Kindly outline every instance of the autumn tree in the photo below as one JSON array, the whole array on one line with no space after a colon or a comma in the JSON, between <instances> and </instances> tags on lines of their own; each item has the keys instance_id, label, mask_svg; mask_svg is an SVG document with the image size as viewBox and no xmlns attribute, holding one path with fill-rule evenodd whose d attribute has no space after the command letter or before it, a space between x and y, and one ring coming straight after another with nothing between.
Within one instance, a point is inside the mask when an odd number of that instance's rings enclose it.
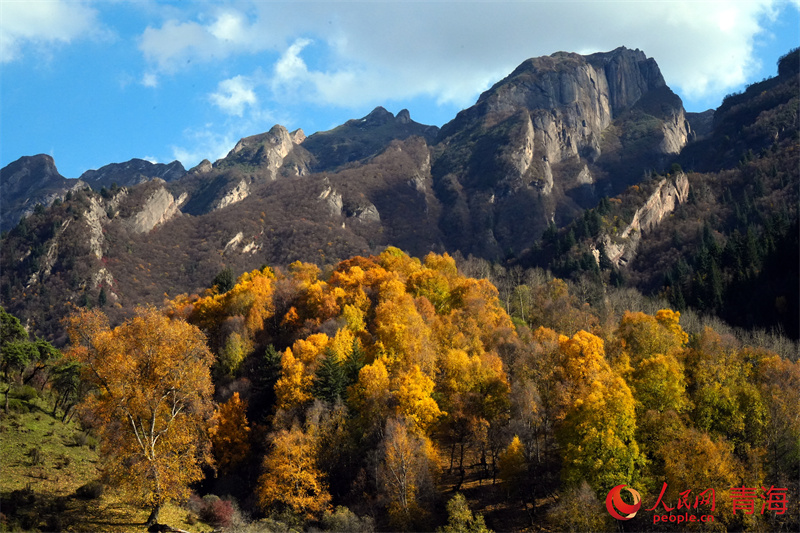
<instances>
[{"instance_id":1,"label":"autumn tree","mask_svg":"<svg viewBox=\"0 0 800 533\"><path fill-rule=\"evenodd\" d=\"M446 507L448 514L448 522L446 526L437 530L438 533L493 533L486 525L482 514L474 515L469 508L466 498L460 493L456 493L448 502Z\"/></svg>"},{"instance_id":2,"label":"autumn tree","mask_svg":"<svg viewBox=\"0 0 800 533\"><path fill-rule=\"evenodd\" d=\"M259 505L264 509L282 505L296 513L312 517L316 516L326 509L331 499L325 479L325 474L318 468L316 459L317 437L311 432L306 432L294 425L290 430L281 430L274 437L271 450L265 458L263 464L264 472L259 479L257 493Z\"/></svg>"},{"instance_id":3,"label":"autumn tree","mask_svg":"<svg viewBox=\"0 0 800 533\"><path fill-rule=\"evenodd\" d=\"M85 379L90 380L97 389L81 405L99 424L104 473L116 484L152 510L147 524L157 523L160 508L166 501L188 498L190 483L203 479L202 466L212 463L208 427L213 411L210 369L213 359L200 330L181 320L172 320L151 308L138 308L135 317L112 329L101 311L80 310L68 319L68 330L71 343L70 356L86 365Z\"/></svg>"},{"instance_id":4,"label":"autumn tree","mask_svg":"<svg viewBox=\"0 0 800 533\"><path fill-rule=\"evenodd\" d=\"M382 458L379 471L383 492L389 501L388 507L390 520L393 526L400 529L406 529L412 527L414 523L426 514L423 505L424 494L432 489L433 477L438 469L435 452L429 439L414 432L404 420L392 418L387 421L384 440L381 446Z\"/></svg>"},{"instance_id":5,"label":"autumn tree","mask_svg":"<svg viewBox=\"0 0 800 533\"><path fill-rule=\"evenodd\" d=\"M605 493L618 483L631 483L641 463L640 453L635 437L636 422L633 396L624 379L612 370L604 355L604 345L602 339L581 330L571 338L561 336L559 341L562 357L559 372L567 387L565 391L568 408L556 434L562 448L563 471L561 476L567 485L576 486L584 479L599 493Z\"/></svg>"},{"instance_id":6,"label":"autumn tree","mask_svg":"<svg viewBox=\"0 0 800 533\"><path fill-rule=\"evenodd\" d=\"M210 430L214 453L219 469L224 473L229 472L248 457L250 450L250 429L246 415L247 402L241 400L238 391L234 393L228 401L221 405L217 412L217 424Z\"/></svg>"},{"instance_id":7,"label":"autumn tree","mask_svg":"<svg viewBox=\"0 0 800 533\"><path fill-rule=\"evenodd\" d=\"M520 490L527 472L526 461L522 444L518 436L515 435L508 447L499 455L499 471L500 477L505 484L507 495L510 497L517 494Z\"/></svg>"}]
</instances>

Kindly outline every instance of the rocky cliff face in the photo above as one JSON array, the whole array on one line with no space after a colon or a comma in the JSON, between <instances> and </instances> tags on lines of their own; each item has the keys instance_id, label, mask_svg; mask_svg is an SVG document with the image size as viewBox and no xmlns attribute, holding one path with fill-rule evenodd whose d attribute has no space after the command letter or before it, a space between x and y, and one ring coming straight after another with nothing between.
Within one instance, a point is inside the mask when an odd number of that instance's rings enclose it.
<instances>
[{"instance_id":1,"label":"rocky cliff face","mask_svg":"<svg viewBox=\"0 0 800 533\"><path fill-rule=\"evenodd\" d=\"M277 179L279 170L283 164L286 157L306 139L301 129L290 133L282 125L275 125L269 132L241 139L225 158L216 162L213 167L221 169L230 168L236 166L244 166L250 169L254 177L270 180ZM302 166L296 169L296 175L307 173L307 169Z\"/></svg>"},{"instance_id":2,"label":"rocky cliff face","mask_svg":"<svg viewBox=\"0 0 800 533\"><path fill-rule=\"evenodd\" d=\"M250 191L249 186L246 180L242 179L241 181L213 204L212 209L221 209L245 199L249 195Z\"/></svg>"},{"instance_id":3,"label":"rocky cliff face","mask_svg":"<svg viewBox=\"0 0 800 533\"><path fill-rule=\"evenodd\" d=\"M180 213L180 206L186 201L187 197L185 192L177 199L163 187L163 181L157 180L160 184L146 199L143 206L132 216L124 220L123 224L131 231L135 233L144 233L148 232L157 226L165 223Z\"/></svg>"},{"instance_id":4,"label":"rocky cliff face","mask_svg":"<svg viewBox=\"0 0 800 533\"><path fill-rule=\"evenodd\" d=\"M480 96L476 105L462 112L440 131L433 174L439 193L447 207L445 222L452 247L461 248L477 234L484 243L469 250L484 256L501 257L511 249L537 240L549 221L566 222L583 208L596 202L600 195L615 194L628 184L629 176L621 171L628 161L618 154L635 145L635 156L655 161L678 153L692 135L679 98L668 89L655 62L639 50L622 49L586 56L564 52L525 61L513 73Z\"/></svg>"},{"instance_id":5,"label":"rocky cliff face","mask_svg":"<svg viewBox=\"0 0 800 533\"><path fill-rule=\"evenodd\" d=\"M660 180L654 192L649 196L644 204L635 211L631 221L618 236L612 237L605 234L600 240L604 245L606 257L617 267L623 266L631 261L635 255L636 249L643 235L653 230L680 204L684 203L688 199L690 183L685 173L681 172L671 179L664 178ZM600 250L596 247L593 252L599 264Z\"/></svg>"}]
</instances>

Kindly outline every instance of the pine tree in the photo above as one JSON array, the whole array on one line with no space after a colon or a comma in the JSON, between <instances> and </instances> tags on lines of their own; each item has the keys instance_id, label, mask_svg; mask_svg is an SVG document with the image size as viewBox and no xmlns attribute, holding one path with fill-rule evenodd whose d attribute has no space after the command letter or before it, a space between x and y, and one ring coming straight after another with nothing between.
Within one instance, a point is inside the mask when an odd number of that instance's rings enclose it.
<instances>
[{"instance_id":1,"label":"pine tree","mask_svg":"<svg viewBox=\"0 0 800 533\"><path fill-rule=\"evenodd\" d=\"M360 342L356 339L354 339L351 350L343 364L344 375L347 386L351 385L357 381L360 370L365 366L366 358L365 352Z\"/></svg>"},{"instance_id":2,"label":"pine tree","mask_svg":"<svg viewBox=\"0 0 800 533\"><path fill-rule=\"evenodd\" d=\"M314 396L327 402L334 403L343 396L346 386L346 381L345 370L332 351L326 349L326 354L317 371L313 386Z\"/></svg>"}]
</instances>

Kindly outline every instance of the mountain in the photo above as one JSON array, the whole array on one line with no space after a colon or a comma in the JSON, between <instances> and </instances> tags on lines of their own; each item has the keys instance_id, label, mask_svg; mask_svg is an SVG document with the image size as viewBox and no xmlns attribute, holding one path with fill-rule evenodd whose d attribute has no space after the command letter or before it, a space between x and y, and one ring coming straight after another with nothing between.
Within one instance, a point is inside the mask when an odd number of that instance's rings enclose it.
<instances>
[{"instance_id":1,"label":"mountain","mask_svg":"<svg viewBox=\"0 0 800 533\"><path fill-rule=\"evenodd\" d=\"M37 205L48 206L57 198L64 196L68 191L84 187L85 183L75 180L68 179L60 175L51 156L43 154L32 156L25 156L9 164L0 171L0 189L2 193L0 197L0 230L4 231L14 227L21 218L33 212Z\"/></svg>"},{"instance_id":2,"label":"mountain","mask_svg":"<svg viewBox=\"0 0 800 533\"><path fill-rule=\"evenodd\" d=\"M641 177L643 168L659 168L672 156L678 153L692 136L680 99L667 87L655 62L638 50L618 49L611 52L584 56L564 52L529 60L478 98L478 102L442 128L435 149L437 156L432 170L438 195L446 206L442 226L449 247L491 258L500 258L532 245L551 221L564 224L605 195L613 195Z\"/></svg>"},{"instance_id":3,"label":"mountain","mask_svg":"<svg viewBox=\"0 0 800 533\"><path fill-rule=\"evenodd\" d=\"M629 285L677 299L676 272L664 286L669 269L682 257L688 268L680 273L684 303L719 312L725 291L752 285L768 271L784 280L787 270L767 269L790 244L788 228L797 221L796 174L789 172L797 159L797 76L783 67L778 77L727 100L720 109L702 114L686 114L678 97L667 87L655 61L638 50L621 49L585 56L563 52L526 61L440 129L414 122L406 109L395 115L379 107L366 116L311 136L276 125L270 131L241 139L227 156L213 163L205 161L186 172L180 164L156 165L139 160L87 172L71 194L63 192L72 182L58 176L51 158L35 166L26 157L2 169L3 194L21 205L49 188L64 196L50 207L29 213L2 241L0 302L38 332L55 339L61 332L57 319L68 311L65 304L103 305L112 317L122 318L135 304L160 303L165 295L202 292L224 267L238 273L265 265L285 266L297 260L329 265L352 255L375 253L392 244L420 257L430 251L469 254L510 265L548 267L563 277ZM718 255L716 268L703 254L721 254L729 241L747 244L748 229L753 240L766 235L773 244L759 251L740 277ZM764 296L783 309L779 322L789 318L796 304L779 286ZM717 244L702 251L704 222ZM769 204L778 202L781 219L769 222ZM706 284L715 267L720 275L713 291ZM726 192L737 197L726 204Z\"/></svg>"},{"instance_id":4,"label":"mountain","mask_svg":"<svg viewBox=\"0 0 800 533\"><path fill-rule=\"evenodd\" d=\"M145 160L134 158L127 162L106 165L96 170L89 170L83 173L79 179L90 185L94 189L98 190L102 187L110 187L115 184L120 187L134 185L158 178L168 182L178 179L187 172L178 160L168 164L153 163Z\"/></svg>"},{"instance_id":5,"label":"mountain","mask_svg":"<svg viewBox=\"0 0 800 533\"><path fill-rule=\"evenodd\" d=\"M139 159L133 159L124 163L113 163L97 169L84 172L77 180L63 177L58 173L53 157L42 154L36 156L23 157L0 170L0 189L2 189L0 228L4 231L13 228L22 217L30 215L38 204L49 206L57 199L63 199L68 191L75 191L88 186L98 191L114 186L121 187L128 187L156 179L167 181L177 180L187 173L179 160L168 164L158 164Z\"/></svg>"}]
</instances>

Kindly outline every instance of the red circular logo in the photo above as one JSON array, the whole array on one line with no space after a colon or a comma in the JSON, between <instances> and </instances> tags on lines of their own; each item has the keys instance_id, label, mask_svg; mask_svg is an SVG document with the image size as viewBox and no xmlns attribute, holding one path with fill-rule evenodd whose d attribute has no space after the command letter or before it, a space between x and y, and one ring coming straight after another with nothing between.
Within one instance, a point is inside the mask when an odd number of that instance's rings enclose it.
<instances>
[{"instance_id":1,"label":"red circular logo","mask_svg":"<svg viewBox=\"0 0 800 533\"><path fill-rule=\"evenodd\" d=\"M621 494L621 490L627 486L624 483L611 489L606 498L606 506L609 513L615 518L619 520L628 520L634 517L641 506L641 497L637 490L630 488L625 488L633 497L633 504L629 504L623 501Z\"/></svg>"}]
</instances>

